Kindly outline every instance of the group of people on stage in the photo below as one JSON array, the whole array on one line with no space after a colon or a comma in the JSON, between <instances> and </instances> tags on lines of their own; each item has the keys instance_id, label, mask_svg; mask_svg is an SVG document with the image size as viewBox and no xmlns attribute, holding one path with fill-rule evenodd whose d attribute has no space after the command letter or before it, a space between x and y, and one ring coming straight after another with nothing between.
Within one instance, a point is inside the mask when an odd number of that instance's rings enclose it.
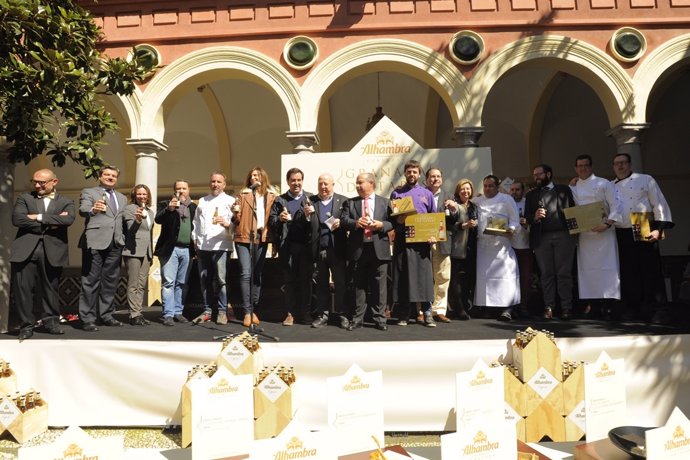
<instances>
[{"instance_id":1,"label":"group of people on stage","mask_svg":"<svg viewBox=\"0 0 690 460\"><path fill-rule=\"evenodd\" d=\"M235 249L240 268L240 293L243 325L260 324L256 310L261 294L262 270L270 243L282 269L285 298L284 326L302 323L317 328L333 323L350 331L363 327L367 307L376 329L387 331L388 316L396 317L399 327L414 321L433 328L439 322L470 319L469 310L478 306L497 313L498 319L509 321L516 315L528 315L533 274L538 272L543 296L543 318L570 318L573 312L575 282L586 313L598 306L603 312L628 318L638 315L648 320L663 300L663 283L657 242L672 225L671 210L653 177L632 172L630 156L624 153L613 156L614 182L594 176L590 155L578 156L575 163L576 178L569 185L553 184L553 170L544 163L533 168L534 189L527 191L524 183L512 183L509 194L500 192L500 178L490 174L482 180L482 194L477 193L470 179L459 179L451 194L444 189L442 170L433 167L424 172L419 162L411 159L404 166L405 182L388 197L377 195L375 174L364 172L355 177L357 196L351 199L334 192L334 178L329 172L319 175L316 195L303 190L304 173L296 167L286 171L287 192L277 195L264 168L251 168L242 189L235 197L226 193L226 176L218 171L210 174L210 193L193 203L188 181L176 180L171 199L160 202L153 214L150 189L143 184L134 185L128 198L115 190L120 170L108 165L99 170L99 185L82 190L78 209L86 224L79 243L83 255L79 315L85 331L94 332L101 326L119 327L124 324L113 317L115 293L122 260L128 273L127 299L130 325L145 326L150 323L142 314L144 292L153 255L159 258L162 283L163 325L190 322L183 314L185 289L193 256L197 259L204 310L193 322L228 322L227 259ZM34 293L40 293L42 304L41 322L46 333L64 334L59 322L58 280L68 260L67 229L75 220L75 203L55 191L59 180L53 171L43 168L32 175L33 192L20 194L15 204L12 221L19 229L12 247L12 288L20 325L19 340L31 338L36 322L33 312ZM417 213L445 212L446 241L406 242L405 216L392 215L390 200L410 197ZM563 209L603 201L606 215L603 223L577 236L570 235ZM642 242L634 237L630 212L650 212L654 215L652 232ZM387 298L389 264L393 275L392 299ZM161 228L154 248L152 234L154 223ZM392 313L386 312L387 304L396 305Z\"/></svg>"}]
</instances>

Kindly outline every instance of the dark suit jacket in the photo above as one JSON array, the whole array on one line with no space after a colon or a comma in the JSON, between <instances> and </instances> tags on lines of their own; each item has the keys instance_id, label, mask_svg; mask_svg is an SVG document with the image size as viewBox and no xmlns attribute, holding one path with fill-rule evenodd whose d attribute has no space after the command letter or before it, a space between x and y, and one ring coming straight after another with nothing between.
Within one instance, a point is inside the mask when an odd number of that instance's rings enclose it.
<instances>
[{"instance_id":1,"label":"dark suit jacket","mask_svg":"<svg viewBox=\"0 0 690 460\"><path fill-rule=\"evenodd\" d=\"M302 201L298 210L292 217L292 221L285 223L281 222L279 216L283 210L287 208L287 201L291 199L287 192L278 196L275 200L271 208L269 220L269 224L271 232L271 239L278 250L282 247L286 240L288 235L288 230L292 228L298 232L302 232L305 236L305 240L309 245L311 241L311 223L307 221L303 209L306 202L313 194L303 191Z\"/></svg>"},{"instance_id":2,"label":"dark suit jacket","mask_svg":"<svg viewBox=\"0 0 690 460\"><path fill-rule=\"evenodd\" d=\"M167 259L172 253L178 238L180 223L180 217L177 210L169 211L168 209L169 199L158 203L156 216L154 221L161 226L160 233L155 248L154 255L163 259ZM194 202L189 205L190 218L193 230L193 220L197 206ZM190 238L190 251L193 251L193 246Z\"/></svg>"},{"instance_id":3,"label":"dark suit jacket","mask_svg":"<svg viewBox=\"0 0 690 460\"><path fill-rule=\"evenodd\" d=\"M152 210L147 210L148 216L146 219L142 219L141 223L136 221L135 214L139 206L133 203L129 203L125 208L118 219L116 227L116 238L123 247L122 255L130 257L143 257L152 258L152 240L153 220L154 216Z\"/></svg>"},{"instance_id":4,"label":"dark suit jacket","mask_svg":"<svg viewBox=\"0 0 690 460\"><path fill-rule=\"evenodd\" d=\"M364 230L360 228L356 228L356 222L362 215L362 198L359 196L346 201L343 210L341 218L341 226L350 232L347 242L348 254L351 260L355 261L359 259L362 253L363 246ZM382 261L387 261L391 260L390 243L388 232L394 228L390 220L390 213L389 200L379 195L375 195L374 214L374 220L383 221L383 230L373 233L372 238L372 243L378 259Z\"/></svg>"},{"instance_id":5,"label":"dark suit jacket","mask_svg":"<svg viewBox=\"0 0 690 460\"><path fill-rule=\"evenodd\" d=\"M538 248L541 237L542 226L540 222L534 222L534 215L539 206L539 202L543 196L540 187L527 193L525 197L525 217L530 227L530 232L529 236L530 244L530 249ZM565 226L565 216L562 210L575 205L572 192L569 186L558 184L553 184L557 195L557 202L559 217Z\"/></svg>"},{"instance_id":6,"label":"dark suit jacket","mask_svg":"<svg viewBox=\"0 0 690 460\"><path fill-rule=\"evenodd\" d=\"M119 192L115 192L116 197L118 204L118 208L117 212L111 208L106 199L107 210L103 213L92 214L91 211L96 201L101 200L104 193L103 187L98 186L83 189L80 196L79 214L86 219L84 232L82 234L79 243L79 247L97 250L107 249L115 239L115 230L116 220L119 214L122 213L127 203L126 196ZM116 240L116 245L120 245Z\"/></svg>"},{"instance_id":7,"label":"dark suit jacket","mask_svg":"<svg viewBox=\"0 0 690 460\"><path fill-rule=\"evenodd\" d=\"M311 224L311 235L312 255L315 260L318 255L319 249L320 227L320 221L321 201L318 195L313 195L310 197L316 212L312 215ZM346 231L342 226L342 221L341 226L332 232L334 240L334 249L337 256L345 260L347 256L347 235ZM339 194L334 194L332 202L332 217L341 219L343 205L347 201L347 197Z\"/></svg>"},{"instance_id":8,"label":"dark suit jacket","mask_svg":"<svg viewBox=\"0 0 690 460\"><path fill-rule=\"evenodd\" d=\"M46 257L52 267L63 267L68 265L68 227L75 221L75 206L73 201L57 193L46 210L43 198L38 198L36 192L21 194L16 200L12 216L12 224L18 228L17 235L11 246L10 262L24 262L29 258L41 239L43 239ZM29 219L27 214L42 214L42 222ZM64 212L68 213L64 216L60 216Z\"/></svg>"}]
</instances>

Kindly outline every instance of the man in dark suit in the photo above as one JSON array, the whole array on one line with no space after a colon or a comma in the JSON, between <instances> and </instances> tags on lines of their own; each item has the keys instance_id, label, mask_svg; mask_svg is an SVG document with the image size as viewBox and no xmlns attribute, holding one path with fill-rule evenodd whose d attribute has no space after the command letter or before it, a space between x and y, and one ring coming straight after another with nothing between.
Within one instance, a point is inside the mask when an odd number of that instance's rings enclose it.
<instances>
[{"instance_id":1,"label":"man in dark suit","mask_svg":"<svg viewBox=\"0 0 690 460\"><path fill-rule=\"evenodd\" d=\"M174 322L187 323L187 319L183 316L185 288L190 270L190 265L193 249L192 239L193 221L196 210L196 205L189 197L190 188L188 182L184 180L177 180L173 185L174 194L172 199L160 202L157 207L155 222L161 226L159 235L153 254L159 258L162 279L161 294L163 306L163 324L167 326L174 326Z\"/></svg>"},{"instance_id":2,"label":"man in dark suit","mask_svg":"<svg viewBox=\"0 0 690 460\"><path fill-rule=\"evenodd\" d=\"M85 331L94 332L99 330L95 323L99 319L104 326L118 327L124 324L112 317L114 309L113 303L120 273L122 246L123 242L116 240L115 235L116 220L127 204L125 195L114 190L120 171L114 166L104 166L99 172L99 186L83 189L80 196L79 214L85 219L85 229L80 239L79 246L82 250L81 293L79 303L79 315Z\"/></svg>"},{"instance_id":3,"label":"man in dark suit","mask_svg":"<svg viewBox=\"0 0 690 460\"><path fill-rule=\"evenodd\" d=\"M576 246L576 239L569 234L563 209L574 206L574 199L570 187L552 183L552 168L544 163L534 168L533 175L537 188L527 193L525 200L525 217L529 226L529 235L530 247L534 252L540 271L540 277L545 304L544 319L552 319L557 297L561 300L561 319L569 319L572 313L573 279L572 272Z\"/></svg>"},{"instance_id":4,"label":"man in dark suit","mask_svg":"<svg viewBox=\"0 0 690 460\"><path fill-rule=\"evenodd\" d=\"M448 307L448 291L450 283L451 267L450 255L451 251L451 237L450 232L454 225L454 219L450 217L450 212L446 207L446 202L452 199L452 195L447 192L442 188L443 182L443 178L440 169L436 168L429 168L426 174L426 186L433 194L437 212L445 212L446 216L446 240L436 242L432 247L432 265L434 281L434 298L431 306L433 317L436 321L444 323L451 322L446 314ZM424 319L421 314L417 316L417 321L422 322Z\"/></svg>"},{"instance_id":5,"label":"man in dark suit","mask_svg":"<svg viewBox=\"0 0 690 460\"><path fill-rule=\"evenodd\" d=\"M289 189L275 199L270 212L269 225L274 235L279 261L283 274L287 314L282 324L286 326L292 326L295 320L309 325L312 320L310 316L311 302L311 283L313 271L313 261L311 249L311 220L315 209L310 200L312 194L302 190L303 172L297 168L290 168L286 174L286 179Z\"/></svg>"},{"instance_id":6,"label":"man in dark suit","mask_svg":"<svg viewBox=\"0 0 690 460\"><path fill-rule=\"evenodd\" d=\"M351 331L362 327L367 303L367 292L369 292L369 303L377 329L387 331L385 312L387 291L387 266L391 259L390 244L388 233L393 227L390 218L389 200L374 193L375 189L375 176L370 173L361 173L356 180L356 189L359 196L345 202L341 218L341 224L344 229L349 231L347 246L350 262L355 265L354 273L355 283L355 307L348 330Z\"/></svg>"},{"instance_id":7,"label":"man in dark suit","mask_svg":"<svg viewBox=\"0 0 690 460\"><path fill-rule=\"evenodd\" d=\"M331 303L330 280L332 275L334 287L334 309L339 318L339 326L345 330L350 324L343 310L346 288L346 231L342 228L340 219L343 205L347 199L344 195L334 194L334 179L330 174L324 173L318 177L318 194L310 197L315 209L314 214L311 219L311 234L312 256L316 262L315 280L316 284L316 311L318 316L312 323L312 327L317 328L327 325Z\"/></svg>"},{"instance_id":8,"label":"man in dark suit","mask_svg":"<svg viewBox=\"0 0 690 460\"><path fill-rule=\"evenodd\" d=\"M20 323L19 341L32 337L35 321L33 310L35 293L40 293L42 305L41 321L46 332L57 335L64 334L64 330L59 326L59 306L58 283L64 266L68 264L68 228L75 220L75 209L73 201L57 193L55 188L59 181L52 170L42 169L34 173L31 179L35 192L21 194L17 199L13 208L12 223L19 229L11 247L12 291Z\"/></svg>"}]
</instances>

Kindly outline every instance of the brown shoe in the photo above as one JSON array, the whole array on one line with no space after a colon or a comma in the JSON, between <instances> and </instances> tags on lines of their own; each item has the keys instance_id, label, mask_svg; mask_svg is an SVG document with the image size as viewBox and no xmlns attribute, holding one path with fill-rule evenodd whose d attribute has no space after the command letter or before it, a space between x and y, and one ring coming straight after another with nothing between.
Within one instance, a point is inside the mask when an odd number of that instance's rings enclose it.
<instances>
[{"instance_id":1,"label":"brown shoe","mask_svg":"<svg viewBox=\"0 0 690 460\"><path fill-rule=\"evenodd\" d=\"M247 313L247 314L244 315L243 324L244 327L249 327L251 324L251 315Z\"/></svg>"},{"instance_id":2,"label":"brown shoe","mask_svg":"<svg viewBox=\"0 0 690 460\"><path fill-rule=\"evenodd\" d=\"M448 323L452 321L446 316L442 314L439 314L434 316L434 319L439 322L446 323Z\"/></svg>"},{"instance_id":3,"label":"brown shoe","mask_svg":"<svg viewBox=\"0 0 690 460\"><path fill-rule=\"evenodd\" d=\"M284 326L293 326L294 322L294 320L293 316L289 313L288 314L281 324Z\"/></svg>"},{"instance_id":4,"label":"brown shoe","mask_svg":"<svg viewBox=\"0 0 690 460\"><path fill-rule=\"evenodd\" d=\"M421 313L417 315L416 319L417 323L421 323L420 324L424 322L424 315Z\"/></svg>"},{"instance_id":5,"label":"brown shoe","mask_svg":"<svg viewBox=\"0 0 690 460\"><path fill-rule=\"evenodd\" d=\"M252 313L252 317L251 322L256 325L259 325L260 323L260 321L258 317L255 313Z\"/></svg>"}]
</instances>

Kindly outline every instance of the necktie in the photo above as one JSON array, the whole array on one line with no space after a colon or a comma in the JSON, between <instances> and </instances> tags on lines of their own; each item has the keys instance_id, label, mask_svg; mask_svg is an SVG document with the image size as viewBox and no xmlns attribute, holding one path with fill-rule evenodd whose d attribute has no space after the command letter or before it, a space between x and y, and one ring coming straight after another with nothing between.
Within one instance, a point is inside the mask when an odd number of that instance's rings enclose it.
<instances>
[{"instance_id":1,"label":"necktie","mask_svg":"<svg viewBox=\"0 0 690 460\"><path fill-rule=\"evenodd\" d=\"M111 189L107 190L107 191L109 195L110 206L113 211L113 213L116 213L118 209L117 205L117 201L113 191L114 190Z\"/></svg>"},{"instance_id":2,"label":"necktie","mask_svg":"<svg viewBox=\"0 0 690 460\"><path fill-rule=\"evenodd\" d=\"M366 198L363 201L363 216L366 217L370 217L369 208L369 200L370 199ZM364 227L364 238L369 241L372 237L372 231L370 228L366 227L365 229Z\"/></svg>"}]
</instances>

